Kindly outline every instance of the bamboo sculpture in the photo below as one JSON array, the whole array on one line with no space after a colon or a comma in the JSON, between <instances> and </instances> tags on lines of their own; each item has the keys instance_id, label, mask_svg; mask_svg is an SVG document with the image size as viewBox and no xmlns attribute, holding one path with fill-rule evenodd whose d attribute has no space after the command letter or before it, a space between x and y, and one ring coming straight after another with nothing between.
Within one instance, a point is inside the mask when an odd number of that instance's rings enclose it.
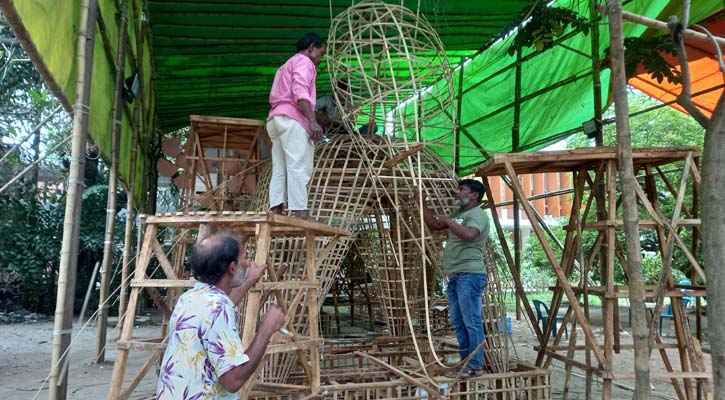
<instances>
[{"instance_id":1,"label":"bamboo sculpture","mask_svg":"<svg viewBox=\"0 0 725 400\"><path fill-rule=\"evenodd\" d=\"M334 95L349 135L334 135L329 142L317 145L315 172L309 186L309 207L317 221L354 232L348 240L339 240L337 248L324 252L322 243L317 243L318 254L323 252L326 258L319 263L318 278L324 282L321 294L326 294L353 239L368 268L391 335L401 337L412 336L418 355L433 348L430 332L430 298L435 288L435 269L440 263L442 236L432 236L423 229L421 210L412 203L422 200L411 198L413 187L418 187L431 208L442 214L451 210L457 176L440 155L452 156L453 150L440 145L441 141L455 132L450 110L455 108L450 67L437 34L425 20L402 6L366 1L351 7L333 19L328 46L328 63L333 81L344 80L348 85L346 92L336 91ZM496 371L507 371L508 364L501 351L506 346L499 341L497 324L502 306L484 307L488 320L495 321L486 328L490 337L488 358L493 359ZM303 262L296 257L295 249L304 249L304 238L299 238L299 243L293 243L288 239L271 247L280 252L272 257L289 263L286 279L293 279ZM265 377L273 381L283 381L295 362L278 358L295 356L283 353L266 364ZM256 210L268 210L268 173L262 173L257 193ZM356 130L361 123L380 135L359 135ZM487 303L502 299L499 292L493 296L487 293ZM306 321L297 321L298 329L303 332ZM418 57L423 54L439 54L438 58ZM429 333L423 340L414 338ZM343 96L353 103L343 101Z\"/></svg>"}]
</instances>

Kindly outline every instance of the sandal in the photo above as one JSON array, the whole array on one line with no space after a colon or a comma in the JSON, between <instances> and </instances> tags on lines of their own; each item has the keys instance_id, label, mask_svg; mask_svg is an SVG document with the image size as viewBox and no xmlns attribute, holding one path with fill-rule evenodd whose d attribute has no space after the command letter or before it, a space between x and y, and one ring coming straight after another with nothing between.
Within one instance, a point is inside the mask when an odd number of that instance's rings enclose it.
<instances>
[{"instance_id":1,"label":"sandal","mask_svg":"<svg viewBox=\"0 0 725 400\"><path fill-rule=\"evenodd\" d=\"M449 371L445 376L449 378L460 379L466 379L480 376L484 374L484 369L473 369L469 367L465 367L461 369Z\"/></svg>"},{"instance_id":2,"label":"sandal","mask_svg":"<svg viewBox=\"0 0 725 400\"><path fill-rule=\"evenodd\" d=\"M456 379L460 378L462 372L463 371L459 369L455 369L446 373L445 376L448 378L452 378Z\"/></svg>"},{"instance_id":3,"label":"sandal","mask_svg":"<svg viewBox=\"0 0 725 400\"><path fill-rule=\"evenodd\" d=\"M484 371L481 367L481 369L475 369L468 367L466 367L461 371L460 376L463 379L478 377L483 375Z\"/></svg>"}]
</instances>

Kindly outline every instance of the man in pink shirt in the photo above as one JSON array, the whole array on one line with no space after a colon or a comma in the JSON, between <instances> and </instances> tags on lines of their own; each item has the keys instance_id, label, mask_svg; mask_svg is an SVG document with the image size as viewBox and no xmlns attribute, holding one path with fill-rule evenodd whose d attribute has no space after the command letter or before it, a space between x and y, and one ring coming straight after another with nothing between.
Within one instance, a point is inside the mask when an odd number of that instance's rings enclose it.
<instances>
[{"instance_id":1,"label":"man in pink shirt","mask_svg":"<svg viewBox=\"0 0 725 400\"><path fill-rule=\"evenodd\" d=\"M296 54L277 70L270 94L271 109L268 117L267 128L272 144L272 174L269 194L271 211L279 214L283 213L285 201L295 217L303 219L312 219L309 212L307 186L313 170L314 142L322 138L322 129L317 122L315 114L316 89L315 84L317 73L316 68L321 62L327 50L325 41L315 33L308 33L298 41Z\"/></svg>"}]
</instances>

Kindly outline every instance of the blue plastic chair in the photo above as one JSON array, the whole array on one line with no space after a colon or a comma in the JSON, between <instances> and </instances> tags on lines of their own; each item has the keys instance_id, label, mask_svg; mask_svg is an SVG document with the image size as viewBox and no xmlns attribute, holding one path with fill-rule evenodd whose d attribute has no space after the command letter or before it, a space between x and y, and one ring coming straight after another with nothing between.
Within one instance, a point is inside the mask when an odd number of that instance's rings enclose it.
<instances>
[{"instance_id":1,"label":"blue plastic chair","mask_svg":"<svg viewBox=\"0 0 725 400\"><path fill-rule=\"evenodd\" d=\"M659 328L659 335L662 336L662 332L663 322L664 319L670 319L674 321L673 307L671 303L668 306L668 307L666 312L660 315ZM684 297L682 298L685 314L687 309L692 300L690 297ZM686 315L686 316L689 324L689 316Z\"/></svg>"},{"instance_id":2,"label":"blue plastic chair","mask_svg":"<svg viewBox=\"0 0 725 400\"><path fill-rule=\"evenodd\" d=\"M543 332L546 328L550 313L549 308L542 302L538 300L533 300L534 305L537 313L537 322L541 322L541 328ZM552 332L555 337L557 334L557 323L564 320L564 317L557 315L553 327ZM568 340L568 330L566 326L567 325L563 325L565 332L565 336Z\"/></svg>"},{"instance_id":3,"label":"blue plastic chair","mask_svg":"<svg viewBox=\"0 0 725 400\"><path fill-rule=\"evenodd\" d=\"M688 305L689 304L693 304L697 301L696 300L695 296L686 296L682 298L684 299L688 299L689 301ZM687 279L683 280L681 280L677 283L680 285L691 285L691 280ZM687 289L681 289L682 292L688 292L693 290Z\"/></svg>"}]
</instances>

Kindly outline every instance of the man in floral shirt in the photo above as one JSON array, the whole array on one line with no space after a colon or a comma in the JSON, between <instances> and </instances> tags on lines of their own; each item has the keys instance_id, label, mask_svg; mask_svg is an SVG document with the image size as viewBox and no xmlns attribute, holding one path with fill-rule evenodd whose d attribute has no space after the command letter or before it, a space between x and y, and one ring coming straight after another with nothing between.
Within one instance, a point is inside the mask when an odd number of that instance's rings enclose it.
<instances>
[{"instance_id":1,"label":"man in floral shirt","mask_svg":"<svg viewBox=\"0 0 725 400\"><path fill-rule=\"evenodd\" d=\"M240 242L231 236L221 234L211 236L194 245L190 262L192 274L198 281L193 288L180 297L170 318L168 344L162 362L157 391L157 399L238 399L237 392L250 377L262 359L272 335L279 330L284 321L284 315L278 307L274 306L262 317L257 333L248 349L243 349L238 331L233 299L238 302L261 277L264 267L248 261L246 250L240 251Z\"/></svg>"}]
</instances>

